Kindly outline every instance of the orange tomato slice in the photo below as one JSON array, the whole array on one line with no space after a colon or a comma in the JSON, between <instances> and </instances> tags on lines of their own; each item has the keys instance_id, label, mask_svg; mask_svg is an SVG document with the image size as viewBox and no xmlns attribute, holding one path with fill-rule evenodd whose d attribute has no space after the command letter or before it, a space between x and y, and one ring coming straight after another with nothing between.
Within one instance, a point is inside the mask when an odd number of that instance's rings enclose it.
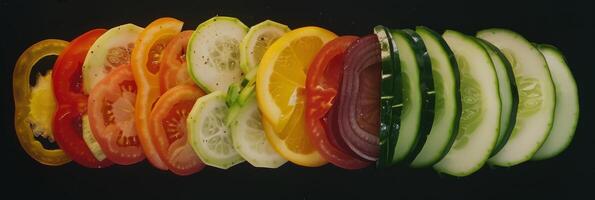
<instances>
[{"instance_id":1,"label":"orange tomato slice","mask_svg":"<svg viewBox=\"0 0 595 200\"><path fill-rule=\"evenodd\" d=\"M135 103L135 123L143 150L150 163L156 167L163 170L168 170L167 166L159 155L156 148L151 139L149 129L149 116L154 104L161 94L158 73L160 69L160 57L168 42L182 30L183 22L173 18L165 18L158 19L149 24L139 36L131 55L131 64L132 70L137 86L138 91Z\"/></svg>"}]
</instances>

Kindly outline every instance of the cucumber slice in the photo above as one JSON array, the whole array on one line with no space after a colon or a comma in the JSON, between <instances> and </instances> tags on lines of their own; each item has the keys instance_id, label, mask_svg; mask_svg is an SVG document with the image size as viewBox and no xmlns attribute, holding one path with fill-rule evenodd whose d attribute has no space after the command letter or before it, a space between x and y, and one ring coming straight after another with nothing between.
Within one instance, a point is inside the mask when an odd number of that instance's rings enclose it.
<instances>
[{"instance_id":1,"label":"cucumber slice","mask_svg":"<svg viewBox=\"0 0 595 200\"><path fill-rule=\"evenodd\" d=\"M466 176L476 171L481 168L489 157L491 152L495 145L499 134L501 107L498 84L498 79L491 59L485 49L473 38L455 31L447 30L443 35L443 37L455 55L459 69L460 83L460 89L462 101L462 112L455 141L447 154L444 158L434 165L435 169L440 172L455 176Z\"/></svg>"},{"instance_id":2,"label":"cucumber slice","mask_svg":"<svg viewBox=\"0 0 595 200\"><path fill-rule=\"evenodd\" d=\"M420 87L422 90L422 108L420 130L418 138L413 149L408 156L405 163L411 163L419 153L427 140L429 134L430 134L432 125L434 120L435 93L431 62L426 48L421 36L411 29L405 29L404 32L410 36L413 42L413 45L420 73L421 83Z\"/></svg>"},{"instance_id":3,"label":"cucumber slice","mask_svg":"<svg viewBox=\"0 0 595 200\"><path fill-rule=\"evenodd\" d=\"M193 80L206 92L221 91L226 91L231 84L241 81L243 73L240 67L240 59L239 45L246 34L248 28L239 20L235 18L216 16L200 24L189 40L186 57L188 65L188 70Z\"/></svg>"},{"instance_id":4,"label":"cucumber slice","mask_svg":"<svg viewBox=\"0 0 595 200\"><path fill-rule=\"evenodd\" d=\"M395 164L392 161L394 157L394 153L395 149L401 130L401 117L403 113L403 107L405 95L404 90L405 90L404 81L402 74L401 59L400 61L399 53L396 42L393 38L392 34L388 28L385 28L390 46L391 46L391 56L393 64L393 72L395 72L393 75L394 79L393 84L393 98L391 115L391 119L392 123L390 129L389 140L392 141L389 148L390 152L390 165Z\"/></svg>"},{"instance_id":5,"label":"cucumber slice","mask_svg":"<svg viewBox=\"0 0 595 200\"><path fill-rule=\"evenodd\" d=\"M100 161L102 161L107 158L101 147L95 138L92 132L91 133L90 123L88 117L88 115L83 115L81 119L82 129L82 133L83 139L87 146L90 150L95 158Z\"/></svg>"},{"instance_id":6,"label":"cucumber slice","mask_svg":"<svg viewBox=\"0 0 595 200\"><path fill-rule=\"evenodd\" d=\"M426 137L430 130L431 124L433 120L433 114L431 111L434 105L432 92L433 88L433 84L431 72L431 68L425 47L418 35L414 31L408 30L392 30L391 35L396 44L397 49L400 62L403 88L402 89L404 99L400 121L401 127L396 144L392 161L393 163L402 162L411 162L415 156L421 149L421 144L425 143ZM400 105L393 105L398 107Z\"/></svg>"},{"instance_id":7,"label":"cucumber slice","mask_svg":"<svg viewBox=\"0 0 595 200\"><path fill-rule=\"evenodd\" d=\"M270 20L267 20L251 27L246 35L243 39L240 45L240 66L243 72L246 74L255 69L257 69L258 66L262 57L271 44L287 32L291 31L287 26Z\"/></svg>"},{"instance_id":8,"label":"cucumber slice","mask_svg":"<svg viewBox=\"0 0 595 200\"><path fill-rule=\"evenodd\" d=\"M462 111L461 107L459 71L454 54L442 37L431 29L421 26L416 28L416 32L420 35L427 49L431 62L435 93L434 120L428 137L420 152L411 164L412 167L423 167L430 166L436 163L445 156L452 145L457 134L460 116Z\"/></svg>"},{"instance_id":9,"label":"cucumber slice","mask_svg":"<svg viewBox=\"0 0 595 200\"><path fill-rule=\"evenodd\" d=\"M519 101L515 125L510 137L504 147L495 155L489 161L490 164L498 166L512 166L528 160L534 155L544 142L549 134L553 121L555 105L555 90L546 61L542 54L530 43L520 35L509 30L501 29L489 29L477 32L477 37L484 39L499 48L511 64L514 74L519 96Z\"/></svg>"},{"instance_id":10,"label":"cucumber slice","mask_svg":"<svg viewBox=\"0 0 595 200\"><path fill-rule=\"evenodd\" d=\"M253 89L250 96L243 105L239 105L240 101L236 102L238 106L237 116L230 125L231 134L234 148L242 157L252 165L256 167L273 168L277 168L288 161L282 157L276 152L268 141L262 126L261 118L261 114L258 108L254 89Z\"/></svg>"},{"instance_id":11,"label":"cucumber slice","mask_svg":"<svg viewBox=\"0 0 595 200\"><path fill-rule=\"evenodd\" d=\"M244 161L240 155L235 151L231 139L231 135L229 130L224 121L228 108L225 102L226 96L224 92L217 91L199 98L193 107L187 118L187 127L189 135L189 142L194 150L203 162L207 165L223 169L227 169L235 165Z\"/></svg>"},{"instance_id":12,"label":"cucumber slice","mask_svg":"<svg viewBox=\"0 0 595 200\"><path fill-rule=\"evenodd\" d=\"M392 115L394 102L395 101L401 102L400 90L395 90L395 80L400 80L400 71L395 71L395 66L396 62L393 62L397 54L393 55L394 50L392 38L389 37L390 33L386 27L378 25L374 29L374 31L377 36L380 43L381 51L382 78L381 83L381 112L379 136L380 154L377 164L378 167L385 167L391 164L394 151L394 146L396 142L396 135L398 135L398 129L392 130L393 124L399 124L399 120L392 121L393 113ZM400 113L400 108L394 111Z\"/></svg>"},{"instance_id":13,"label":"cucumber slice","mask_svg":"<svg viewBox=\"0 0 595 200\"><path fill-rule=\"evenodd\" d=\"M556 100L555 113L553 125L548 137L544 143L531 159L536 160L541 160L551 158L559 154L565 149L567 148L572 140L578 122L579 114L579 104L578 93L576 83L570 70L566 63L565 58L559 50L553 46L549 45L538 45L538 48L545 58L552 76L556 91Z\"/></svg>"},{"instance_id":14,"label":"cucumber slice","mask_svg":"<svg viewBox=\"0 0 595 200\"><path fill-rule=\"evenodd\" d=\"M499 81L499 90L502 107L502 111L500 125L500 133L495 147L491 154L494 155L499 152L508 140L516 122L516 113L518 105L518 96L516 84L512 70L512 67L510 63L497 47L482 39L477 38L478 42L485 48L493 62Z\"/></svg>"},{"instance_id":15,"label":"cucumber slice","mask_svg":"<svg viewBox=\"0 0 595 200\"><path fill-rule=\"evenodd\" d=\"M111 29L106 32L97 39L89 50L87 54L82 68L84 92L88 94L94 86L106 76L112 69L121 65L130 63L130 55L135 42L140 34L144 29L133 24L123 24L125 25L118 26Z\"/></svg>"}]
</instances>

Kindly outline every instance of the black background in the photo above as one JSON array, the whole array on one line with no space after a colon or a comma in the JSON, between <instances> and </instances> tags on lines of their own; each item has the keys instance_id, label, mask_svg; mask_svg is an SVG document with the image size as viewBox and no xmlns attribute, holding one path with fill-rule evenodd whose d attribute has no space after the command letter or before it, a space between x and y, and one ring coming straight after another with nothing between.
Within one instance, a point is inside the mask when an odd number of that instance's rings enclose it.
<instances>
[{"instance_id":1,"label":"black background","mask_svg":"<svg viewBox=\"0 0 595 200\"><path fill-rule=\"evenodd\" d=\"M542 199L558 198L569 199L594 199L595 158L593 151L595 137L588 125L593 122L593 93L591 82L594 65L594 6L586 1L545 1L525 2L479 1L459 2L449 1L433 2L397 0L386 2L359 1L334 3L312 2L300 0L294 1L259 2L249 1L242 3L220 0L178 2L169 0L151 1L124 1L120 2L59 0L33 2L0 0L1 63L3 120L4 127L0 128L0 178L2 198L14 198L5 195L28 198L40 197L61 199L104 198L174 198L211 199L206 197L230 198L235 197L275 199L321 199L325 197L355 199L389 197L393 199L515 199L519 198ZM381 24L394 28L411 28L417 25L424 25L440 32L451 28L471 35L484 28L501 27L517 31L533 42L554 44L564 52L578 83L581 105L581 116L574 140L569 148L556 158L538 162L529 162L510 168L485 168L466 178L456 178L440 175L430 169L412 169L401 167L386 169L369 168L355 171L348 171L329 165L318 168L304 168L289 163L278 169L258 169L244 163L225 171L210 167L199 173L186 177L181 177L153 168L147 161L131 166L115 166L104 169L87 169L73 163L58 167L48 167L33 161L19 146L13 127L14 104L12 96L12 69L20 53L35 42L48 38L70 40L92 28L108 28L129 22L143 26L160 17L169 16L185 21L184 29L194 29L198 24L215 15L236 16L249 26L269 18L295 28L308 25L322 26L339 34L368 35L376 24Z\"/></svg>"}]
</instances>

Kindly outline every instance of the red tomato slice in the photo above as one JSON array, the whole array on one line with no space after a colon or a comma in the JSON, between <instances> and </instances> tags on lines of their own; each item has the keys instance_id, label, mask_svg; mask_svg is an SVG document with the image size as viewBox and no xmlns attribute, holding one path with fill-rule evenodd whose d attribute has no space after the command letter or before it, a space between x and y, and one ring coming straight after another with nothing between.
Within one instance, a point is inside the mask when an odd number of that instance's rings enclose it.
<instances>
[{"instance_id":1,"label":"red tomato slice","mask_svg":"<svg viewBox=\"0 0 595 200\"><path fill-rule=\"evenodd\" d=\"M309 68L306 81L306 129L312 143L323 157L330 162L339 167L347 169L359 169L370 165L370 162L361 159L349 151L346 151L338 141L336 137L339 133L335 133L331 132L339 129L334 129L326 122L327 114L335 102L340 87L343 70L343 60L345 52L349 45L357 39L357 37L351 36L343 36L335 39L326 44L318 53Z\"/></svg>"},{"instance_id":2,"label":"red tomato slice","mask_svg":"<svg viewBox=\"0 0 595 200\"><path fill-rule=\"evenodd\" d=\"M149 123L151 124L150 128L150 132L154 143L160 156L165 162L171 171L179 175L189 175L199 171L205 166L193 150L187 139L188 132L186 126L186 119L194 104L197 99L206 94L193 84L184 84L172 88L163 94L157 102L150 116Z\"/></svg>"},{"instance_id":3,"label":"red tomato slice","mask_svg":"<svg viewBox=\"0 0 595 200\"><path fill-rule=\"evenodd\" d=\"M141 161L145 158L139 141L134 123L134 106L136 98L137 89L136 84L129 65L122 65L113 70L93 88L90 94L88 102L88 113L90 126L93 134L103 150L107 158L115 163L123 165L130 165Z\"/></svg>"},{"instance_id":4,"label":"red tomato slice","mask_svg":"<svg viewBox=\"0 0 595 200\"><path fill-rule=\"evenodd\" d=\"M160 66L159 77L161 93L163 93L177 85L189 83L194 83L188 73L186 62L186 53L187 45L191 36L194 31L183 31L177 35L169 42L164 50L163 49L162 56L160 62Z\"/></svg>"},{"instance_id":5,"label":"red tomato slice","mask_svg":"<svg viewBox=\"0 0 595 200\"><path fill-rule=\"evenodd\" d=\"M158 99L161 93L158 74L160 69L160 57L163 50L169 41L181 31L184 22L171 18L161 18L154 21L145 28L135 43L134 48L131 54L131 67L137 86L138 91L135 106L135 123L140 141L145 155L152 165L163 170L167 170L167 166L160 157L150 136L149 129L150 125L148 121L150 113L155 103Z\"/></svg>"},{"instance_id":6,"label":"red tomato slice","mask_svg":"<svg viewBox=\"0 0 595 200\"><path fill-rule=\"evenodd\" d=\"M53 88L57 103L57 109L53 121L53 127L54 139L62 150L77 163L83 166L91 168L100 168L109 166L113 163L107 159L100 161L95 158L82 137L82 131L81 116L86 112L87 106L87 97L82 90L82 65L88 50L99 36L100 36L107 30L103 29L96 29L85 33L72 41L59 56L56 61L53 68L52 79Z\"/></svg>"}]
</instances>

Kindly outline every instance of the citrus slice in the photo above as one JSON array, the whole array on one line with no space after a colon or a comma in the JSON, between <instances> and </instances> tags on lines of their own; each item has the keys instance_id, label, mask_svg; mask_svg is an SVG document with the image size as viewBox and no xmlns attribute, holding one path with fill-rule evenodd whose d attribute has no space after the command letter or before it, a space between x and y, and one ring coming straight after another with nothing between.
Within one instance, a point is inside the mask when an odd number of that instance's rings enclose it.
<instances>
[{"instance_id":1,"label":"citrus slice","mask_svg":"<svg viewBox=\"0 0 595 200\"><path fill-rule=\"evenodd\" d=\"M267 137L273 146L284 158L299 165L308 166L319 166L327 163L314 148L305 134L304 127L304 92L306 75L309 65L323 45L337 37L334 33L319 27L304 27L289 32L285 34L272 44L264 54L258 69L256 83L258 104L263 116L263 124Z\"/></svg>"},{"instance_id":2,"label":"citrus slice","mask_svg":"<svg viewBox=\"0 0 595 200\"><path fill-rule=\"evenodd\" d=\"M334 33L319 27L303 27L287 33L272 44L265 53L261 61L257 74L257 82L256 80L258 102L263 115L270 123L276 132L282 131L294 112L296 105L303 102L306 74L308 68L315 55L322 47L327 42L337 37Z\"/></svg>"},{"instance_id":3,"label":"citrus slice","mask_svg":"<svg viewBox=\"0 0 595 200\"><path fill-rule=\"evenodd\" d=\"M266 135L269 142L280 155L291 162L302 166L313 167L322 166L328 162L318 153L306 134L305 131L304 108L304 104L301 103L296 106L295 113L286 127L286 129L280 132L276 132L273 128L271 123L263 117L262 124Z\"/></svg>"}]
</instances>

